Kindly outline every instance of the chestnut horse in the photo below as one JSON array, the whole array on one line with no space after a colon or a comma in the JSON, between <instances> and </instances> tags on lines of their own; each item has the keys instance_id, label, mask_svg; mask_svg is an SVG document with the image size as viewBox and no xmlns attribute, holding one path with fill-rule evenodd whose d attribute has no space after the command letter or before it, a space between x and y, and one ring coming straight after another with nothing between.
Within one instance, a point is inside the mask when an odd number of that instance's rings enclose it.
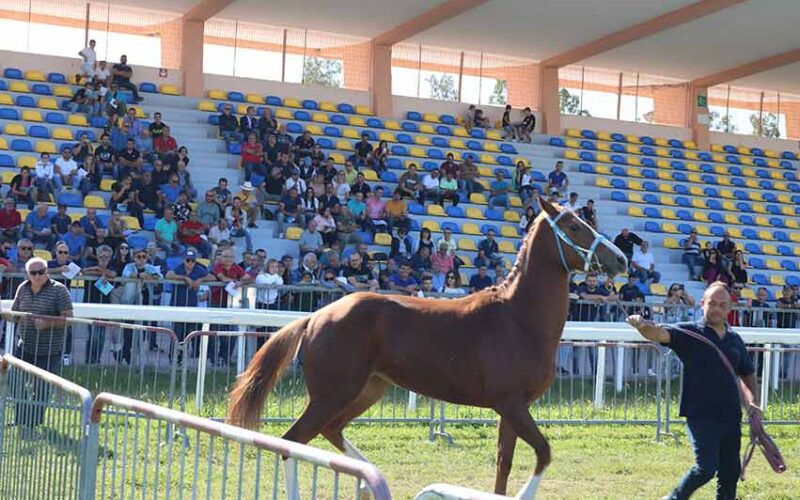
<instances>
[{"instance_id":1,"label":"chestnut horse","mask_svg":"<svg viewBox=\"0 0 800 500\"><path fill-rule=\"evenodd\" d=\"M343 436L345 426L379 400L392 383L437 400L495 410L500 415L495 493L505 494L517 436L535 449L537 461L533 474L518 497L532 499L542 473L551 460L549 445L529 413L529 405L547 390L555 376L555 357L568 312L568 272L598 270L614 276L627 270L627 260L620 250L567 209L554 206L540 197L541 211L523 241L516 262L504 283L462 298L446 300L368 293L353 293L304 318L296 320L278 331L257 353L232 390L228 422L250 428L257 428L265 399L302 345L308 400L304 413L282 437L304 444L321 434L346 455L366 460Z\"/></svg>"}]
</instances>

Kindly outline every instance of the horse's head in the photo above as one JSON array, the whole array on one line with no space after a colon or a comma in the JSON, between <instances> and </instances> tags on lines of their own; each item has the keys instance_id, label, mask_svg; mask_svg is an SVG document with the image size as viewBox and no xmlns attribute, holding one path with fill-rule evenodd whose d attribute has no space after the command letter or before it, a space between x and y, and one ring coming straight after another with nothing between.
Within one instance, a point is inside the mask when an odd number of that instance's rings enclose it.
<instances>
[{"instance_id":1,"label":"horse's head","mask_svg":"<svg viewBox=\"0 0 800 500\"><path fill-rule=\"evenodd\" d=\"M571 210L553 205L540 196L539 200L543 213L555 236L555 242L561 263L567 271L578 271L586 272L592 270L600 271L612 277L627 271L628 261L624 254L610 241L596 231Z\"/></svg>"}]
</instances>

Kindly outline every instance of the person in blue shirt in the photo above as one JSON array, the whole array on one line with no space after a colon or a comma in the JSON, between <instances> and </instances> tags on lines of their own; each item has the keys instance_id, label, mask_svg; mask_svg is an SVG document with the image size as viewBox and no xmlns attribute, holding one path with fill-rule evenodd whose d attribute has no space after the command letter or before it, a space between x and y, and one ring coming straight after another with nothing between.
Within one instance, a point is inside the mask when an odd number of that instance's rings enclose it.
<instances>
[{"instance_id":1,"label":"person in blue shirt","mask_svg":"<svg viewBox=\"0 0 800 500\"><path fill-rule=\"evenodd\" d=\"M555 169L548 174L548 182L547 191L556 190L562 196L568 192L569 182L567 175L563 171L563 161L558 161L555 166Z\"/></svg>"},{"instance_id":2,"label":"person in blue shirt","mask_svg":"<svg viewBox=\"0 0 800 500\"><path fill-rule=\"evenodd\" d=\"M174 282L170 306L197 307L198 303L198 291L203 282L214 281L214 276L210 275L206 267L197 263L198 254L195 250L190 248L184 253L182 262L167 272L166 279ZM174 323L174 331L181 342L189 332L199 329L200 324L186 323Z\"/></svg>"},{"instance_id":3,"label":"person in blue shirt","mask_svg":"<svg viewBox=\"0 0 800 500\"><path fill-rule=\"evenodd\" d=\"M469 281L470 292L473 293L480 291L492 285L493 283L491 277L488 276L487 271L487 265L479 265L478 268L478 273L472 276Z\"/></svg>"},{"instance_id":4,"label":"person in blue shirt","mask_svg":"<svg viewBox=\"0 0 800 500\"><path fill-rule=\"evenodd\" d=\"M509 197L510 183L505 178L503 170L498 170L495 179L490 185L491 193L489 200L489 205L493 207L498 206L508 209L510 204Z\"/></svg>"},{"instance_id":5,"label":"person in blue shirt","mask_svg":"<svg viewBox=\"0 0 800 500\"><path fill-rule=\"evenodd\" d=\"M86 215L79 219L85 236L89 238L94 238L96 235L96 229L106 227L102 220L97 217L97 210L94 208L87 208Z\"/></svg>"},{"instance_id":6,"label":"person in blue shirt","mask_svg":"<svg viewBox=\"0 0 800 500\"><path fill-rule=\"evenodd\" d=\"M696 461L669 496L664 498L684 499L717 476L717 499L735 499L741 467L740 459L742 404L752 413L762 414L757 398L759 393L754 364L741 337L726 323L731 307L731 293L726 284L714 281L706 290L701 300L703 319L697 323L682 323L675 325L658 325L637 315L628 316L627 321L646 339L659 343L673 350L683 363L684 371L679 415L685 417ZM736 380L718 357L718 353L708 345L681 332L681 328L699 334L711 341L723 352L737 375ZM743 391L744 401L740 401L739 388Z\"/></svg>"},{"instance_id":7,"label":"person in blue shirt","mask_svg":"<svg viewBox=\"0 0 800 500\"><path fill-rule=\"evenodd\" d=\"M400 266L397 273L389 277L389 286L390 290L398 291L413 294L419 291L419 283L415 277L411 273L411 267L408 262L403 262Z\"/></svg>"},{"instance_id":8,"label":"person in blue shirt","mask_svg":"<svg viewBox=\"0 0 800 500\"><path fill-rule=\"evenodd\" d=\"M55 243L55 236L52 230L52 215L48 213L48 207L46 203L40 202L37 206L35 211L30 212L26 218L25 223L24 234L25 238L29 239L35 242L45 242L46 248L51 249Z\"/></svg>"},{"instance_id":9,"label":"person in blue shirt","mask_svg":"<svg viewBox=\"0 0 800 500\"><path fill-rule=\"evenodd\" d=\"M163 195L165 200L167 204L173 203L177 201L180 194L183 189L179 182L178 175L171 175L168 183L160 186L160 189Z\"/></svg>"},{"instance_id":10,"label":"person in blue shirt","mask_svg":"<svg viewBox=\"0 0 800 500\"><path fill-rule=\"evenodd\" d=\"M83 230L80 221L76 221L71 224L70 230L66 234L62 236L62 240L67 246L69 250L70 259L74 261L79 261L84 253L87 242L86 238L83 234Z\"/></svg>"}]
</instances>

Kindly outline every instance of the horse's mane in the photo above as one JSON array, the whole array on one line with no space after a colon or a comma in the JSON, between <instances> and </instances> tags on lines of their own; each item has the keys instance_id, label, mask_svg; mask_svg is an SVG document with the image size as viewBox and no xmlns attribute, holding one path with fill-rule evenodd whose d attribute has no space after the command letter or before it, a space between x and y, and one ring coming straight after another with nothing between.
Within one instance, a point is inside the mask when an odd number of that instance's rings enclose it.
<instances>
[{"instance_id":1,"label":"horse's mane","mask_svg":"<svg viewBox=\"0 0 800 500\"><path fill-rule=\"evenodd\" d=\"M515 261L511 269L502 284L496 286L490 287L493 291L507 288L515 281L516 281L527 264L529 254L528 250L532 244L533 236L538 226L543 219L542 214L545 212L542 210L534 219L528 232L524 236L516 257Z\"/></svg>"}]
</instances>

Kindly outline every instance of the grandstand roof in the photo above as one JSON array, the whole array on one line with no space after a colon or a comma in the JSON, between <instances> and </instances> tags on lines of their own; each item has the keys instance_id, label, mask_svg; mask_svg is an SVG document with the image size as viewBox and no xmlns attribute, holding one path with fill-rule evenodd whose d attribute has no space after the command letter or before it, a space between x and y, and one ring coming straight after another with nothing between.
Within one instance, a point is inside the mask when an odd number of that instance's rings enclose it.
<instances>
[{"instance_id":1,"label":"grandstand roof","mask_svg":"<svg viewBox=\"0 0 800 500\"><path fill-rule=\"evenodd\" d=\"M410 38L409 42L543 60L677 10L703 4L710 9L702 16L688 16L665 29L652 29L652 33L578 62L587 66L630 71L688 80L702 77L788 51L800 48L800 32L795 28L800 6L795 0L563 0L556 2L532 2L528 0L486 0ZM216 17L243 21L340 33L373 38L446 3L468 3L468 0L304 0L297 2L270 0L203 0L225 6ZM737 85L788 92L800 93L800 64L789 65L738 80ZM174 10L187 11L202 0L174 0L168 5ZM112 0L117 3L163 8L163 3L152 0Z\"/></svg>"}]
</instances>

